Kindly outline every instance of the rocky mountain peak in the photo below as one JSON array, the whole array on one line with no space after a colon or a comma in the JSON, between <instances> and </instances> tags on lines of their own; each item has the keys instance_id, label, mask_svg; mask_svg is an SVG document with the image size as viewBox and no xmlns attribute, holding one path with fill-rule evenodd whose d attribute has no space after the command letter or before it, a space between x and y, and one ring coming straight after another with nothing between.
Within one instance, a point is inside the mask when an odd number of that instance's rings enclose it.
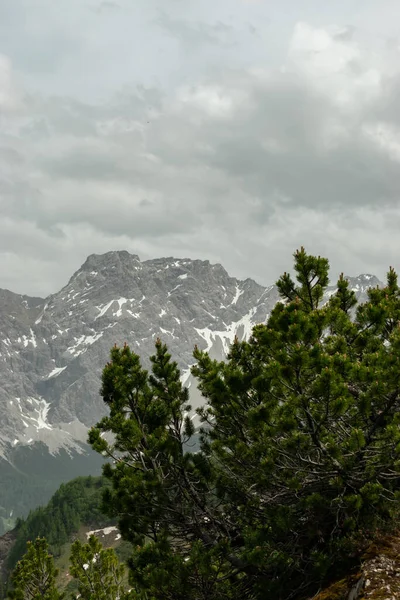
<instances>
[{"instance_id":1,"label":"rocky mountain peak","mask_svg":"<svg viewBox=\"0 0 400 600\"><path fill-rule=\"evenodd\" d=\"M249 337L255 324L265 322L280 296L275 285L263 287L250 278L242 281L230 276L220 264L212 264L208 261L169 257L140 261L139 257L124 251L89 256L62 289L45 299L31 298L0 289L0 375L3 383L0 389L0 410L2 427L0 433L0 456L11 462L18 451L26 451L38 445L55 457L61 452L73 455L86 452L87 430L105 414L105 408L99 393L101 372L115 343L122 345L126 342L140 355L143 365L148 367L156 338L160 337L170 348L181 369L183 383L191 388L191 404L194 408L203 402L190 373L194 345L207 350L213 358L220 360L225 358L235 337L242 339ZM349 279L359 301L365 299L367 289L378 280L367 275ZM334 285L327 290L326 299L336 290Z\"/></svg>"},{"instance_id":2,"label":"rocky mountain peak","mask_svg":"<svg viewBox=\"0 0 400 600\"><path fill-rule=\"evenodd\" d=\"M153 352L155 339L160 336L171 348L182 370L184 381L189 385L194 344L209 351L214 358L224 359L236 334L241 339L249 336L254 325L265 321L279 297L276 286L263 287L250 279L242 281L230 276L221 265L199 260L168 258L153 259L141 262L138 256L124 251L115 251L100 255L91 254L63 289L44 300L20 296L7 291L0 291L0 370L3 380L7 382L0 391L0 409L5 424L0 435L0 446L7 455L7 448L42 441L54 452L61 446L74 446L86 440L87 427L97 421L105 411L98 393L101 370L108 359L110 347L127 342L142 356L145 363ZM367 289L378 281L374 276L363 275L357 278L349 278L360 299ZM327 296L335 292L333 287Z\"/></svg>"},{"instance_id":3,"label":"rocky mountain peak","mask_svg":"<svg viewBox=\"0 0 400 600\"><path fill-rule=\"evenodd\" d=\"M242 282L229 276L221 265L213 265L208 261L168 258L154 259L142 262L137 256L121 250L99 255L91 254L62 289L43 300L24 299L9 292L0 292L0 324L3 338L0 342L0 372L7 383L0 391L0 404L4 425L0 434L0 454L6 455L16 446L44 442L53 453L61 447L79 449L79 444L86 441L88 427L105 412L98 393L101 370L108 359L110 349L115 343L122 344L126 341L142 356L145 363L154 351L154 341L159 336L171 346L184 374L185 380L189 384L189 365L193 362L192 351L195 344L208 349L219 359L225 356L236 334L242 338L249 335L254 324L265 320L277 298L255 282Z\"/></svg>"},{"instance_id":4,"label":"rocky mountain peak","mask_svg":"<svg viewBox=\"0 0 400 600\"><path fill-rule=\"evenodd\" d=\"M80 270L85 271L90 271L96 269L118 268L120 265L124 267L129 267L132 262L136 263L140 263L140 259L138 255L132 254L125 250L118 251L112 251L102 254L92 254L87 257Z\"/></svg>"},{"instance_id":5,"label":"rocky mountain peak","mask_svg":"<svg viewBox=\"0 0 400 600\"><path fill-rule=\"evenodd\" d=\"M369 274L360 274L359 276L355 277L346 276L346 279L349 281L351 289L357 293L366 293L367 289L382 285L382 283L376 276Z\"/></svg>"},{"instance_id":6,"label":"rocky mountain peak","mask_svg":"<svg viewBox=\"0 0 400 600\"><path fill-rule=\"evenodd\" d=\"M94 254L90 255L78 270L73 274L66 287L70 286L71 283L88 281L99 275L99 280L110 278L114 280L123 277L134 276L136 272L140 269L142 264L139 257L126 251L111 251L104 254Z\"/></svg>"}]
</instances>

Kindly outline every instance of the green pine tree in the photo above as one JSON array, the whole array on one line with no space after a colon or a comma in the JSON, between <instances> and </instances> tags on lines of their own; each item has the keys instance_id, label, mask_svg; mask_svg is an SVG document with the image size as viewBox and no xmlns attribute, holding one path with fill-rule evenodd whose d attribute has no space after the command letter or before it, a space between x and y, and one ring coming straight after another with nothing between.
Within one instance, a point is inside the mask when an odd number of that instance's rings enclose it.
<instances>
[{"instance_id":1,"label":"green pine tree","mask_svg":"<svg viewBox=\"0 0 400 600\"><path fill-rule=\"evenodd\" d=\"M87 544L82 544L79 540L75 541L71 548L70 565L70 574L78 580L78 585L79 597L83 600L122 600L128 596L124 583L124 565L119 562L114 550L112 548L104 549L101 543L95 535L91 535Z\"/></svg>"},{"instance_id":2,"label":"green pine tree","mask_svg":"<svg viewBox=\"0 0 400 600\"><path fill-rule=\"evenodd\" d=\"M107 465L103 473L113 481L113 487L104 496L104 510L111 516L119 516L119 527L123 538L132 542L137 549L131 561L131 583L138 593L142 591L153 599L188 600L198 598L199 589L211 598L218 598L233 586L237 591L237 598L241 598L241 577L236 574L242 563L237 556L229 554L225 538L229 533L223 515L223 509L218 502L210 505L214 483L210 464L203 454L184 453L184 446L195 432L189 415L188 390L182 386L177 362L172 362L165 345L156 340L156 354L151 359L154 373L150 375L140 366L140 359L128 347L111 349L111 362L104 368L102 391L104 399L110 408L110 414L90 431L90 442L97 451L107 453L115 462L114 466ZM115 444L109 444L101 434L105 431L112 431L115 435Z\"/></svg>"},{"instance_id":3,"label":"green pine tree","mask_svg":"<svg viewBox=\"0 0 400 600\"><path fill-rule=\"evenodd\" d=\"M27 547L27 552L18 563L12 574L12 582L13 588L8 597L17 600L62 600L63 596L58 590L56 584L56 579L58 572L54 565L54 561L52 556L49 552L48 545L44 538L38 538L33 542L28 542Z\"/></svg>"},{"instance_id":4,"label":"green pine tree","mask_svg":"<svg viewBox=\"0 0 400 600\"><path fill-rule=\"evenodd\" d=\"M386 287L370 289L368 302L356 308L356 296L342 275L336 291L324 305L323 296L329 281L329 263L325 258L309 256L303 248L294 254L296 281L287 273L276 283L283 299L273 310L266 324L255 326L250 341L234 341L227 362L213 361L207 353L195 348L196 366L192 369L207 404L199 411L203 424L201 452L191 455L183 450L195 432L188 414L188 391L181 386L179 369L159 339L150 374L141 367L139 357L126 346L111 350L111 360L103 371L102 395L111 413L90 431L89 440L95 450L107 453L113 461L103 471L113 484L104 494L104 510L119 518L121 535L137 547L130 562L131 583L144 599L223 599L306 598L345 563L355 559L377 531L391 528L398 515L400 484L400 296L396 273L390 268ZM103 434L114 433L114 442L109 444Z\"/></svg>"}]
</instances>

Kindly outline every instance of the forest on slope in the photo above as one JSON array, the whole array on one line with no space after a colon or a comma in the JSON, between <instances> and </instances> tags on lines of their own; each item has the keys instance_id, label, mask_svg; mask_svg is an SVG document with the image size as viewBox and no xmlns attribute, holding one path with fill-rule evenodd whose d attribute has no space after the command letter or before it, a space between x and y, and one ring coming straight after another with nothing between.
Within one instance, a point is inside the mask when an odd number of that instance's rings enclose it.
<instances>
[{"instance_id":1,"label":"forest on slope","mask_svg":"<svg viewBox=\"0 0 400 600\"><path fill-rule=\"evenodd\" d=\"M100 476L102 459L93 453L72 456L62 449L54 456L49 453L45 444L38 442L30 446L17 446L14 450L10 461L0 458L0 482L2 505L0 503L0 535L14 527L18 518L26 518L32 507L45 506L62 483L66 483L79 476L86 476L90 474ZM13 508L7 510L5 506Z\"/></svg>"},{"instance_id":2,"label":"forest on slope","mask_svg":"<svg viewBox=\"0 0 400 600\"><path fill-rule=\"evenodd\" d=\"M25 551L27 541L40 537L46 537L52 552L55 556L59 555L62 546L69 540L72 533L77 531L82 524L93 526L106 526L110 522L101 511L102 492L111 484L103 477L89 477L81 477L62 485L52 497L47 506L38 508L30 512L27 518L18 520L15 528L16 536L16 542L9 556L8 567L13 568L18 560L22 557Z\"/></svg>"},{"instance_id":3,"label":"forest on slope","mask_svg":"<svg viewBox=\"0 0 400 600\"><path fill-rule=\"evenodd\" d=\"M84 525L94 529L105 527L116 522L101 512L102 495L104 491L111 484L103 477L95 477L90 476L78 478L60 486L47 505L31 511L25 519L18 519L13 534L14 540L3 567L3 590L9 574L15 567L26 551L27 543L39 537L46 537L52 554L56 558L60 557L64 547Z\"/></svg>"}]
</instances>

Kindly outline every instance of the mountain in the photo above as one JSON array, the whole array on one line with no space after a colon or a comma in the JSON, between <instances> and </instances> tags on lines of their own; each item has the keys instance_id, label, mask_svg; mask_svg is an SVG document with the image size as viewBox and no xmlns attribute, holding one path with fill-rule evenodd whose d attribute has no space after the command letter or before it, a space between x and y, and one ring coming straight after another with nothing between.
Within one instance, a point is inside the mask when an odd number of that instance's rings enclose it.
<instances>
[{"instance_id":1,"label":"mountain","mask_svg":"<svg viewBox=\"0 0 400 600\"><path fill-rule=\"evenodd\" d=\"M101 371L108 359L110 347L127 343L142 357L145 366L149 365L148 357L154 352L154 341L159 336L167 343L182 370L182 381L191 387L190 366L193 362L192 351L195 344L210 351L213 357L223 360L235 335L242 339L250 334L254 324L265 322L279 297L276 286L263 287L250 279L242 281L229 276L221 265L198 260L165 258L143 261L125 251L115 251L100 255L91 255L62 290L44 299L18 295L6 290L0 290L0 375L3 383L0 390L0 524L3 518L3 529L10 526L7 520L26 513L29 508L47 500L60 483L75 476L100 472L101 458L90 451L86 443L88 429L104 415L105 408L99 393ZM361 301L365 298L367 288L381 284L373 275L363 275L349 280ZM201 397L194 384L191 388L191 404L195 407L201 403ZM327 297L336 290L332 286L327 293Z\"/></svg>"}]
</instances>

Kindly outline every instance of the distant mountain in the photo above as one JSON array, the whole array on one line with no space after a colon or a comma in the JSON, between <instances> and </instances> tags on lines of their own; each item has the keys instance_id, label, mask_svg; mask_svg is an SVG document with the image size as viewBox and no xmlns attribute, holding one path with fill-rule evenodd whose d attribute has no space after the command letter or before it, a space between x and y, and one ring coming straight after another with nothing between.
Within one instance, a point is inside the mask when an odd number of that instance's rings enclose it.
<instances>
[{"instance_id":1,"label":"distant mountain","mask_svg":"<svg viewBox=\"0 0 400 600\"><path fill-rule=\"evenodd\" d=\"M0 391L0 518L9 518L11 514L25 514L27 505L14 506L21 488L32 490L33 482L42 480L44 497L39 502L45 501L61 482L83 473L98 472L101 459L90 452L86 443L88 429L104 415L105 408L99 393L101 371L108 359L110 347L127 342L142 358L147 367L149 355L154 354L154 343L157 336L167 343L182 370L182 381L191 387L190 366L193 362L192 351L195 344L210 351L213 358L224 359L236 334L241 339L249 336L254 325L266 321L279 296L275 286L264 287L249 279L242 281L229 276L222 266L199 260L165 258L143 261L125 251L115 251L100 255L91 255L62 290L44 299L18 295L6 290L0 290L0 373L2 384ZM349 279L360 300L365 299L368 287L379 285L378 279L370 274ZM202 402L194 384L191 388L191 404L196 407ZM14 478L6 491L2 484L10 478L9 465L14 467ZM29 507L38 504L37 495L33 492ZM333 287L328 290L327 297L335 291Z\"/></svg>"}]
</instances>

